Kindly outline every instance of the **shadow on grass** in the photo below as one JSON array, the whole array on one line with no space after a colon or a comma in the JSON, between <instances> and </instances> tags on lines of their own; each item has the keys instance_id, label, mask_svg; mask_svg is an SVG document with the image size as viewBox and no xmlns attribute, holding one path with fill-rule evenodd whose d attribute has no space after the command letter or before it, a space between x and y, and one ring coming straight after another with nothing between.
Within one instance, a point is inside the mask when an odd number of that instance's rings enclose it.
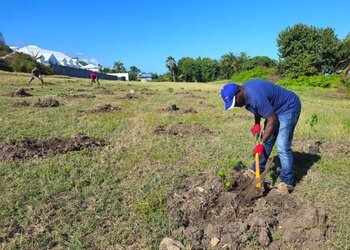
<instances>
[{"instance_id":1,"label":"shadow on grass","mask_svg":"<svg viewBox=\"0 0 350 250\"><path fill-rule=\"evenodd\" d=\"M295 184L299 183L302 179L307 173L310 168L318 161L319 161L321 157L319 155L306 153L304 152L293 152L294 164L294 176ZM272 179L272 184L275 185L280 174L280 161L277 155L272 160L272 166L270 175Z\"/></svg>"}]
</instances>

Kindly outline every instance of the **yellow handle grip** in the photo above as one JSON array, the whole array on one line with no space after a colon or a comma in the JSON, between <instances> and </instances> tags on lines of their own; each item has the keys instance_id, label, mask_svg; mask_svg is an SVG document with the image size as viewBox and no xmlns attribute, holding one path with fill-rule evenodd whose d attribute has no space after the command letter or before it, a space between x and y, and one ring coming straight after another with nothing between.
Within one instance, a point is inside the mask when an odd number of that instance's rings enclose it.
<instances>
[{"instance_id":1,"label":"yellow handle grip","mask_svg":"<svg viewBox=\"0 0 350 250\"><path fill-rule=\"evenodd\" d=\"M255 163L256 163L255 168L256 172L255 170L255 177L256 179L260 179L260 168L259 155L257 152L255 155ZM255 136L256 138L256 145L260 144L259 143L259 136L256 132ZM261 188L261 183L259 180L256 184L257 189L258 188Z\"/></svg>"}]
</instances>

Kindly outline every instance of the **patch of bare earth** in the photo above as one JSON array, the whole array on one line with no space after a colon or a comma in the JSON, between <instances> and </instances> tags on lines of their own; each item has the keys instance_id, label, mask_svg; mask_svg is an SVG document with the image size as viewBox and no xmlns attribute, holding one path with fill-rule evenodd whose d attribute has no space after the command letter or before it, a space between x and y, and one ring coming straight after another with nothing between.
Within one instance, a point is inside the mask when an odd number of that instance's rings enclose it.
<instances>
[{"instance_id":1,"label":"patch of bare earth","mask_svg":"<svg viewBox=\"0 0 350 250\"><path fill-rule=\"evenodd\" d=\"M350 140L346 140L337 142L321 141L314 140L311 140L307 141L293 141L293 149L294 149L298 151L307 152L311 154L320 154L343 155L349 155L350 153Z\"/></svg>"},{"instance_id":2,"label":"patch of bare earth","mask_svg":"<svg viewBox=\"0 0 350 250\"><path fill-rule=\"evenodd\" d=\"M173 112L183 114L194 113L198 113L195 109L191 107L189 108L177 108L179 107L173 108L170 106L171 107L163 108L162 111L171 112Z\"/></svg>"},{"instance_id":3,"label":"patch of bare earth","mask_svg":"<svg viewBox=\"0 0 350 250\"><path fill-rule=\"evenodd\" d=\"M24 97L33 96L25 91L29 89L23 88L19 88L21 89L18 89L14 92L6 94L3 96L16 97Z\"/></svg>"},{"instance_id":4,"label":"patch of bare earth","mask_svg":"<svg viewBox=\"0 0 350 250\"><path fill-rule=\"evenodd\" d=\"M42 100L40 100L32 106L35 107L58 107L60 104L57 100L50 97L51 98L46 98Z\"/></svg>"},{"instance_id":5,"label":"patch of bare earth","mask_svg":"<svg viewBox=\"0 0 350 250\"><path fill-rule=\"evenodd\" d=\"M311 204L303 202L294 198L290 195L277 190L273 189L264 197L251 201L245 200L245 195L251 183L250 179L241 173L237 173L231 179L232 187L229 191L219 179L211 178L207 176L185 178L175 191L167 198L168 212L179 224L179 228L173 232L175 238L182 234L192 249L239 249L253 246L257 248L280 249L292 248L299 249L321 249L330 235L328 235L330 225L324 211Z\"/></svg>"},{"instance_id":6,"label":"patch of bare earth","mask_svg":"<svg viewBox=\"0 0 350 250\"><path fill-rule=\"evenodd\" d=\"M198 123L190 124L179 123L177 124L171 124L166 126L164 125L160 125L156 127L153 131L154 134L159 135L173 135L183 137L181 136L196 134L208 134L215 135L216 133L207 128L205 128L202 124Z\"/></svg>"},{"instance_id":7,"label":"patch of bare earth","mask_svg":"<svg viewBox=\"0 0 350 250\"><path fill-rule=\"evenodd\" d=\"M84 93L80 94L74 94L69 97L73 98L96 98L96 96L92 94L87 94Z\"/></svg>"},{"instance_id":8,"label":"patch of bare earth","mask_svg":"<svg viewBox=\"0 0 350 250\"><path fill-rule=\"evenodd\" d=\"M129 100L134 99L139 99L139 95L138 97L137 95L133 93L129 93L127 94L123 97L120 99L125 99Z\"/></svg>"},{"instance_id":9,"label":"patch of bare earth","mask_svg":"<svg viewBox=\"0 0 350 250\"><path fill-rule=\"evenodd\" d=\"M29 160L33 158L37 158L44 157L49 154L64 154L71 151L78 151L83 149L99 147L105 146L107 144L103 140L95 139L85 135L78 134L78 135L66 139L56 138L45 140L31 139L27 139L20 141L12 141L8 143L0 143L0 161L5 161L9 160L18 161L25 161Z\"/></svg>"},{"instance_id":10,"label":"patch of bare earth","mask_svg":"<svg viewBox=\"0 0 350 250\"><path fill-rule=\"evenodd\" d=\"M121 109L120 107L114 106L110 104L100 104L96 106L90 111L93 113L107 112L116 111L120 111Z\"/></svg>"}]
</instances>

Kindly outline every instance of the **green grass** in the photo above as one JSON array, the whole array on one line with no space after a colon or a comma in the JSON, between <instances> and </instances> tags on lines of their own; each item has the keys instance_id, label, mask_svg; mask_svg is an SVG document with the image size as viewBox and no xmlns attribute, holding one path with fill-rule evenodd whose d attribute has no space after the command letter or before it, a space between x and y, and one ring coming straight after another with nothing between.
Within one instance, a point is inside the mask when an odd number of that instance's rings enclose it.
<instances>
[{"instance_id":1,"label":"green grass","mask_svg":"<svg viewBox=\"0 0 350 250\"><path fill-rule=\"evenodd\" d=\"M166 213L166 198L184 176L197 176L207 173L215 175L219 169L226 169L239 160L248 165L254 160L251 153L255 141L249 132L254 121L253 116L243 109L226 112L219 94L222 84L113 82L101 80L101 85L114 95L103 94L103 89L89 86L89 80L51 76L44 79L50 84L42 89L38 81L34 81L29 92L34 96L26 98L0 97L0 141L5 142L27 138L38 138L69 137L80 132L108 141L109 145L103 148L73 152L63 155L54 155L21 163L9 162L0 163L0 247L10 249L16 248L33 249L54 247L80 249L88 248L137 249L156 249L163 237L172 237L171 231L178 226ZM349 210L350 162L348 155L336 150L339 146L350 146L350 103L346 93L333 89L294 87L302 102L302 113L295 134L295 141L302 145L314 140L326 140L333 149L322 154L320 160L314 163L296 188L292 195L325 208L328 216L337 227L329 242L329 248L345 249L350 247L350 214ZM155 135L152 130L159 125L179 123L199 123L217 133L217 135L198 134L181 137ZM28 82L29 74L0 72L0 95L14 91ZM14 103L23 100L33 102L51 96L64 105L54 108L12 107ZM121 107L121 111L106 113L90 113L91 108L101 103L108 103ZM173 103L182 108L194 108L199 113L181 114L161 111ZM96 94L96 99L74 99L67 96L76 93ZM121 99L132 88L140 98L133 100ZM145 88L152 90L153 95L139 94ZM315 113L318 120L311 126L309 121ZM243 119L238 115L248 115L248 119Z\"/></svg>"}]
</instances>

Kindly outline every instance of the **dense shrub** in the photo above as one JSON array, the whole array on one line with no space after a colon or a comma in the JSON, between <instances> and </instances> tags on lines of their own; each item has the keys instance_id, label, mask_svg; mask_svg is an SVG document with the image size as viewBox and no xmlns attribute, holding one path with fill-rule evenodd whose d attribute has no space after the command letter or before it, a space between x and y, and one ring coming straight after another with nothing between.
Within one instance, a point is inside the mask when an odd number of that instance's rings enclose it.
<instances>
[{"instance_id":1,"label":"dense shrub","mask_svg":"<svg viewBox=\"0 0 350 250\"><path fill-rule=\"evenodd\" d=\"M261 66L249 70L243 71L237 74L236 74L232 77L232 81L240 83L253 79L258 78L268 80L275 75L276 75L277 70L274 68L269 68Z\"/></svg>"},{"instance_id":2,"label":"dense shrub","mask_svg":"<svg viewBox=\"0 0 350 250\"><path fill-rule=\"evenodd\" d=\"M338 87L343 84L341 82L341 77L338 75L319 75L315 76L301 76L297 78L277 81L279 82L276 83L282 86L298 86L317 87L327 88L330 87Z\"/></svg>"},{"instance_id":3,"label":"dense shrub","mask_svg":"<svg viewBox=\"0 0 350 250\"><path fill-rule=\"evenodd\" d=\"M13 51L8 47L10 46L4 45L0 45L0 57L5 56L11 53Z\"/></svg>"},{"instance_id":4,"label":"dense shrub","mask_svg":"<svg viewBox=\"0 0 350 250\"><path fill-rule=\"evenodd\" d=\"M15 52L10 56L5 58L0 64L0 69L2 70L19 72L23 72L30 73L32 69L36 66L38 67L42 75L43 74L47 75L49 74L53 74L53 72L51 68L35 61L35 59L29 55L23 53Z\"/></svg>"}]
</instances>

